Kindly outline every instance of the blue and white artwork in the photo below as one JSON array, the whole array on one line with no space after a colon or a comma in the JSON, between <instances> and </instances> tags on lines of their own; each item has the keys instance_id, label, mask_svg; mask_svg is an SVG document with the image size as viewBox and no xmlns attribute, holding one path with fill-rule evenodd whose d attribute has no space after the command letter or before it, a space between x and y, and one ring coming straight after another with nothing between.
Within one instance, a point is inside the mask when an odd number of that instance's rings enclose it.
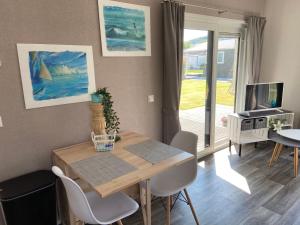
<instances>
[{"instance_id":1,"label":"blue and white artwork","mask_svg":"<svg viewBox=\"0 0 300 225\"><path fill-rule=\"evenodd\" d=\"M93 64L92 51L91 47L87 46L43 45L18 44L18 51L24 95L26 106L26 108L33 108L54 105L64 104L84 101L88 101L90 99L89 94L95 91L95 82Z\"/></svg>"},{"instance_id":2,"label":"blue and white artwork","mask_svg":"<svg viewBox=\"0 0 300 225\"><path fill-rule=\"evenodd\" d=\"M102 1L99 1L99 14L101 34L102 44L102 51L104 56L151 56L150 31L150 11L149 7L135 5L106 0Z\"/></svg>"},{"instance_id":3,"label":"blue and white artwork","mask_svg":"<svg viewBox=\"0 0 300 225\"><path fill-rule=\"evenodd\" d=\"M29 57L30 73L33 91L32 92L34 100L39 101L54 99L65 97L82 95L88 93L88 84L87 61L85 52L78 52L66 51L60 52L38 51L29 51Z\"/></svg>"}]
</instances>

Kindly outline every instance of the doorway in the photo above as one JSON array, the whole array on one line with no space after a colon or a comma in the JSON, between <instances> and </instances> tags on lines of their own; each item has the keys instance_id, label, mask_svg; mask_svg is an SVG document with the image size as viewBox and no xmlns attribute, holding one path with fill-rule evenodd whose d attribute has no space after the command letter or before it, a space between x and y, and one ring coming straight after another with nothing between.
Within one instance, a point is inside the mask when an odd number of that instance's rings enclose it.
<instances>
[{"instance_id":1,"label":"doorway","mask_svg":"<svg viewBox=\"0 0 300 225\"><path fill-rule=\"evenodd\" d=\"M243 26L243 21L235 21L226 19L220 23L220 18L190 14L186 14L186 21L184 33L184 41L183 64L180 109L179 113L182 130L190 131L198 135L198 156L201 157L211 153L223 147L228 144L227 119L228 114L235 112L236 106L240 103L236 101L237 83L241 58L240 55L241 37L241 33Z\"/></svg>"},{"instance_id":2,"label":"doorway","mask_svg":"<svg viewBox=\"0 0 300 225\"><path fill-rule=\"evenodd\" d=\"M210 147L211 133L211 95L212 73L213 51L213 39L214 31L191 29L184 29L184 44L183 65L180 110L180 119L182 130L188 130L198 135L198 143L197 147L199 152L209 148Z\"/></svg>"}]
</instances>

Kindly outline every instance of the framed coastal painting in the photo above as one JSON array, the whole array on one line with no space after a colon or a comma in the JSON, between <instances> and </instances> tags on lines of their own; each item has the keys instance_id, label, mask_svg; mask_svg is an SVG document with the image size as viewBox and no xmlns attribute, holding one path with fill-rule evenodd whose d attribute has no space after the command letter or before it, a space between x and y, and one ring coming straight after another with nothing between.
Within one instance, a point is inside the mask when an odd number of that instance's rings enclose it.
<instances>
[{"instance_id":1,"label":"framed coastal painting","mask_svg":"<svg viewBox=\"0 0 300 225\"><path fill-rule=\"evenodd\" d=\"M130 4L107 0L98 0L100 28L101 34L102 50L103 56L151 56L151 45L150 22L150 7Z\"/></svg>"},{"instance_id":2,"label":"framed coastal painting","mask_svg":"<svg viewBox=\"0 0 300 225\"><path fill-rule=\"evenodd\" d=\"M20 71L23 88L25 103L27 109L65 104L87 101L90 101L90 94L96 90L92 47L88 46L58 45L34 44L17 44L18 55L19 59Z\"/></svg>"}]
</instances>

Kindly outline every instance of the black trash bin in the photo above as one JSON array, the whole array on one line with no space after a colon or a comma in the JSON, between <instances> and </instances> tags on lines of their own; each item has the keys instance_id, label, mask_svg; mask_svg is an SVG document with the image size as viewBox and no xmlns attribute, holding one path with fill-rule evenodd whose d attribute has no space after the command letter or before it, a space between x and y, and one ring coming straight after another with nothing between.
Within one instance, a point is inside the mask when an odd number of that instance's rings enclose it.
<instances>
[{"instance_id":1,"label":"black trash bin","mask_svg":"<svg viewBox=\"0 0 300 225\"><path fill-rule=\"evenodd\" d=\"M0 183L0 198L3 216L7 225L57 225L56 210L56 177L50 171L42 170L17 177Z\"/></svg>"}]
</instances>

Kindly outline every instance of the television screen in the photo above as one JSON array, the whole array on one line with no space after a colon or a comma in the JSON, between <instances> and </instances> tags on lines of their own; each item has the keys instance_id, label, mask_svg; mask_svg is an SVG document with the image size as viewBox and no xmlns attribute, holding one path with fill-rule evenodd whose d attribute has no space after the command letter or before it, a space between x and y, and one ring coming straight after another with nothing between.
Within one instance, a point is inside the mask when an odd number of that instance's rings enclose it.
<instances>
[{"instance_id":1,"label":"television screen","mask_svg":"<svg viewBox=\"0 0 300 225\"><path fill-rule=\"evenodd\" d=\"M258 110L274 108L279 108L282 106L283 88L283 83L271 83L269 84L255 84L247 85L246 90L246 92L245 111Z\"/></svg>"}]
</instances>

